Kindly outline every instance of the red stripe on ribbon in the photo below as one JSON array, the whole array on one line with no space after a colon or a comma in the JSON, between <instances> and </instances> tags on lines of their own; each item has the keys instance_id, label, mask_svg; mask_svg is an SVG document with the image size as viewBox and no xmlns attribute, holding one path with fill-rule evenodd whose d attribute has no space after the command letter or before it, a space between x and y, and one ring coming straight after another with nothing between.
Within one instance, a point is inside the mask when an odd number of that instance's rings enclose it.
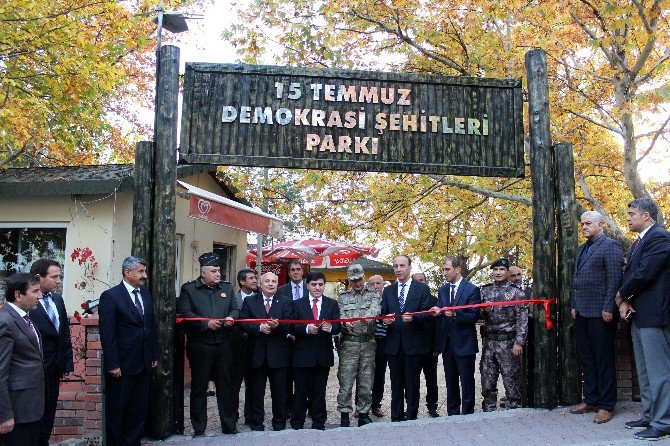
<instances>
[{"instance_id":1,"label":"red stripe on ribbon","mask_svg":"<svg viewBox=\"0 0 670 446\"><path fill-rule=\"evenodd\" d=\"M510 301L489 302L485 303L445 307L439 308L440 311L487 307L520 305L533 304L542 304L545 312L545 323L547 330L553 330L553 322L551 318L550 304L556 304L556 298L549 299L533 299ZM361 317L336 319L322 320L304 320L282 319L276 319L278 323L301 324L313 324L320 325L325 322L334 323L343 323L372 320L380 320L410 315L431 313L435 310L422 310L424 311L410 312L398 314ZM189 321L198 321L223 320L219 318L191 317L177 317L174 322L179 323ZM237 323L264 323L274 319L267 318L263 319L234 319L233 321Z\"/></svg>"}]
</instances>

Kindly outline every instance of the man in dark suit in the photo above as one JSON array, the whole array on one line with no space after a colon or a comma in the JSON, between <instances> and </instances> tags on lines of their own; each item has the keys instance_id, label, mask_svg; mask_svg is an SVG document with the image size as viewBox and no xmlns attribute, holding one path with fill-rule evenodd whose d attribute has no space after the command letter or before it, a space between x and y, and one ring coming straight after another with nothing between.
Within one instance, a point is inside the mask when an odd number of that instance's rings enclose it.
<instances>
[{"instance_id":1,"label":"man in dark suit","mask_svg":"<svg viewBox=\"0 0 670 446\"><path fill-rule=\"evenodd\" d=\"M301 298L305 298L310 295L303 277L304 274L302 265L299 259L292 259L287 266L289 271L289 282L279 287L278 292L293 301L295 301ZM292 409L292 405L294 390L294 385L293 368L289 367L287 375L287 402L288 414L289 416ZM296 341L294 335L289 335L289 340L292 342Z\"/></svg>"},{"instance_id":2,"label":"man in dark suit","mask_svg":"<svg viewBox=\"0 0 670 446\"><path fill-rule=\"evenodd\" d=\"M239 396L233 394L233 364L232 331L233 319L239 318L239 310L231 283L221 282L220 259L216 253L211 252L203 254L199 257L200 269L200 277L182 285L177 304L177 313L186 318L211 318L207 320L186 322L185 330L187 337L186 353L191 370L190 415L195 437L204 435L207 424L207 388L208 382L212 376L216 386L216 395L222 434L237 434L234 399Z\"/></svg>"},{"instance_id":3,"label":"man in dark suit","mask_svg":"<svg viewBox=\"0 0 670 446\"><path fill-rule=\"evenodd\" d=\"M586 211L581 216L581 231L587 241L577 249L571 307L571 313L575 323L577 343L583 374L583 386L584 402L570 409L572 414L582 414L586 412L596 412L593 422L600 424L611 421L617 396L614 350L614 341L616 326L614 298L621 283L623 263L623 252L619 244L605 235L603 231L602 215L594 211Z\"/></svg>"},{"instance_id":4,"label":"man in dark suit","mask_svg":"<svg viewBox=\"0 0 670 446\"><path fill-rule=\"evenodd\" d=\"M440 417L437 410L438 404L438 393L437 374L438 358L434 353L435 349L434 345L436 325L437 321L433 321L433 323L428 323L428 337L431 343L429 351L422 359L422 370L426 386L426 405L428 413L431 417ZM426 284L426 275L422 272L412 274L412 279L422 283ZM437 300L431 293L431 307L437 305Z\"/></svg>"},{"instance_id":5,"label":"man in dark suit","mask_svg":"<svg viewBox=\"0 0 670 446\"><path fill-rule=\"evenodd\" d=\"M38 259L32 265L29 273L40 276L40 288L43 297L36 309L30 312L30 316L41 336L47 384L46 405L44 415L41 423L39 445L48 446L51 432L53 427L59 393L60 380L67 374L74 371L69 321L63 300L60 294L56 293L61 282L61 267L59 263L51 259Z\"/></svg>"},{"instance_id":6,"label":"man in dark suit","mask_svg":"<svg viewBox=\"0 0 670 446\"><path fill-rule=\"evenodd\" d=\"M310 272L306 278L307 287L309 291L309 296L293 302L293 320L313 320L317 323L301 324L294 324L293 331L296 338L292 355L293 374L296 386L290 422L293 429L303 429L305 420L307 408L307 400L308 394L311 409L312 429L324 430L327 416L325 398L327 382L330 369L334 364L333 345L332 336L340 333L340 323L318 322L324 320L340 319L339 304L334 300L323 295L326 280L324 274L320 272Z\"/></svg>"},{"instance_id":7,"label":"man in dark suit","mask_svg":"<svg viewBox=\"0 0 670 446\"><path fill-rule=\"evenodd\" d=\"M253 415L253 375L249 365L251 350L250 342L248 339L248 333L243 330L238 324L234 324L231 331L233 344L233 355L236 360L233 365L233 378L234 382L233 397L234 411L236 415L236 419L239 418L239 396L243 379L245 383L245 401L244 410L245 424L250 426ZM245 300L253 295L257 293L258 283L257 273L252 269L248 268L244 268L237 272L237 278L239 289L235 294L237 301L238 308L242 308Z\"/></svg>"},{"instance_id":8,"label":"man in dark suit","mask_svg":"<svg viewBox=\"0 0 670 446\"><path fill-rule=\"evenodd\" d=\"M35 310L41 297L39 277L28 273L20 273L9 277L6 283L6 303L0 310L0 378L0 442L2 446L34 446L38 444L40 423L45 409L45 375L40 337L30 318L29 312Z\"/></svg>"},{"instance_id":9,"label":"man in dark suit","mask_svg":"<svg viewBox=\"0 0 670 446\"><path fill-rule=\"evenodd\" d=\"M478 308L465 309L440 311L436 309L435 315L439 316L436 334L436 355L442 353L447 393L447 407L448 415L470 414L474 413L475 393L475 358L478 351L478 343L475 325L482 311ZM477 304L481 303L480 293L477 287L462 277L461 260L457 257L446 257L443 261L443 273L447 283L438 289L438 308Z\"/></svg>"},{"instance_id":10,"label":"man in dark suit","mask_svg":"<svg viewBox=\"0 0 670 446\"><path fill-rule=\"evenodd\" d=\"M635 434L635 438L653 440L670 437L670 354L670 233L657 224L659 210L657 204L650 199L636 199L629 204L627 220L630 230L640 233L638 239L633 245L625 267L622 284L615 299L621 316L631 322L631 333L643 408L643 417L639 420L627 422L626 428L646 428Z\"/></svg>"},{"instance_id":11,"label":"man in dark suit","mask_svg":"<svg viewBox=\"0 0 670 446\"><path fill-rule=\"evenodd\" d=\"M394 272L398 280L384 289L381 304L381 314L391 316L382 320L387 325L386 346L391 382L391 421L405 421L403 397L407 403L407 419L416 419L418 415L421 365L423 356L429 353L432 340L428 334L428 325L434 322L429 314L393 316L397 314L428 310L432 307L430 291L427 285L411 279L411 260L406 254L394 257L393 264Z\"/></svg>"},{"instance_id":12,"label":"man in dark suit","mask_svg":"<svg viewBox=\"0 0 670 446\"><path fill-rule=\"evenodd\" d=\"M148 289L143 286L147 278L146 261L132 256L125 259L122 264L123 279L120 284L102 293L98 309L100 338L104 359L103 368L107 375L105 381L107 441L109 445L139 446L148 410L150 373L157 365L160 354L151 294Z\"/></svg>"},{"instance_id":13,"label":"man in dark suit","mask_svg":"<svg viewBox=\"0 0 670 446\"><path fill-rule=\"evenodd\" d=\"M271 319L262 323L242 323L242 328L249 334L250 370L253 381L253 406L250 426L252 431L264 431L264 403L266 383L269 378L272 400L272 424L273 430L283 430L286 426L286 372L290 363L290 344L287 336L290 325L286 323L278 323L278 319L292 319L292 301L286 297L277 293L278 276L271 272L267 272L261 278L261 293L250 296L245 299L240 315L241 319Z\"/></svg>"}]
</instances>

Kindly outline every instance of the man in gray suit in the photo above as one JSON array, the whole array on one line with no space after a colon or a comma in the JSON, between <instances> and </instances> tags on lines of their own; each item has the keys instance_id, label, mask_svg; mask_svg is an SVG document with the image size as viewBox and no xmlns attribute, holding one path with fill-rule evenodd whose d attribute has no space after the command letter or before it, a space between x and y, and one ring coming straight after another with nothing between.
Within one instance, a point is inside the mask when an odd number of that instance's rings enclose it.
<instances>
[{"instance_id":1,"label":"man in gray suit","mask_svg":"<svg viewBox=\"0 0 670 446\"><path fill-rule=\"evenodd\" d=\"M616 324L616 309L614 299L621 283L623 263L623 252L618 243L605 235L603 229L602 216L594 211L587 211L581 215L581 231L587 241L577 249L574 273L574 282L571 305L571 316L575 319L577 343L583 374L583 388L584 402L570 409L572 414L582 414L588 412L596 412L593 422L600 424L612 420L617 392L614 353L614 343Z\"/></svg>"},{"instance_id":2,"label":"man in gray suit","mask_svg":"<svg viewBox=\"0 0 670 446\"><path fill-rule=\"evenodd\" d=\"M234 363L233 384L234 404L237 419L239 416L239 395L243 379L245 386L244 424L250 425L253 418L253 408L252 404L253 394L253 375L249 367L249 361L251 346L248 338L248 334L239 327L239 324L235 324L232 328ZM237 301L238 308L242 308L245 299L257 293L258 278L255 270L248 268L244 268L237 272L237 280L239 289L235 294Z\"/></svg>"},{"instance_id":3,"label":"man in gray suit","mask_svg":"<svg viewBox=\"0 0 670 446\"><path fill-rule=\"evenodd\" d=\"M0 445L5 446L16 445L33 446L38 444L39 427L45 408L45 375L42 350L39 335L30 318L29 312L35 309L41 296L39 277L28 273L19 273L8 278L6 286L6 304L0 310L0 378L0 417Z\"/></svg>"}]
</instances>

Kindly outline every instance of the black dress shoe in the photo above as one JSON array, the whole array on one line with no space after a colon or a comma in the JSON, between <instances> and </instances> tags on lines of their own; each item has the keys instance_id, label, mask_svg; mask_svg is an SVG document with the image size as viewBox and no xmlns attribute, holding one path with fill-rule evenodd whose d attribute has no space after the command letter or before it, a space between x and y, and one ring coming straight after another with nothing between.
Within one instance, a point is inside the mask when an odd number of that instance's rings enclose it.
<instances>
[{"instance_id":1,"label":"black dress shoe","mask_svg":"<svg viewBox=\"0 0 670 446\"><path fill-rule=\"evenodd\" d=\"M264 431L265 429L263 425L251 425L250 428L251 431Z\"/></svg>"},{"instance_id":2,"label":"black dress shoe","mask_svg":"<svg viewBox=\"0 0 670 446\"><path fill-rule=\"evenodd\" d=\"M651 440L651 441L658 440L666 438L670 438L670 431L663 431L652 426L651 426L646 429L642 431L635 433L634 437L638 439Z\"/></svg>"},{"instance_id":3,"label":"black dress shoe","mask_svg":"<svg viewBox=\"0 0 670 446\"><path fill-rule=\"evenodd\" d=\"M231 429L233 430L223 429L222 428L222 433L225 434L235 435L239 433L237 429L235 428Z\"/></svg>"},{"instance_id":4,"label":"black dress shoe","mask_svg":"<svg viewBox=\"0 0 670 446\"><path fill-rule=\"evenodd\" d=\"M312 424L311 429L323 431L325 430L325 426L323 425L316 425Z\"/></svg>"},{"instance_id":5,"label":"black dress shoe","mask_svg":"<svg viewBox=\"0 0 670 446\"><path fill-rule=\"evenodd\" d=\"M373 423L373 420L370 418L368 413L361 413L358 420L358 426L361 427L365 425Z\"/></svg>"},{"instance_id":6,"label":"black dress shoe","mask_svg":"<svg viewBox=\"0 0 670 446\"><path fill-rule=\"evenodd\" d=\"M199 432L194 432L192 436L192 438L201 437L205 436L204 435L204 431L197 431Z\"/></svg>"},{"instance_id":7,"label":"black dress shoe","mask_svg":"<svg viewBox=\"0 0 670 446\"><path fill-rule=\"evenodd\" d=\"M625 423L625 427L629 429L636 429L640 428L644 429L650 427L650 423L649 422L644 420L645 419L638 419L640 420L630 421Z\"/></svg>"},{"instance_id":8,"label":"black dress shoe","mask_svg":"<svg viewBox=\"0 0 670 446\"><path fill-rule=\"evenodd\" d=\"M429 412L430 417L436 418L440 416L436 409L431 409L427 411Z\"/></svg>"},{"instance_id":9,"label":"black dress shoe","mask_svg":"<svg viewBox=\"0 0 670 446\"><path fill-rule=\"evenodd\" d=\"M349 413L343 412L341 414L341 418L340 427L350 427L350 420Z\"/></svg>"}]
</instances>

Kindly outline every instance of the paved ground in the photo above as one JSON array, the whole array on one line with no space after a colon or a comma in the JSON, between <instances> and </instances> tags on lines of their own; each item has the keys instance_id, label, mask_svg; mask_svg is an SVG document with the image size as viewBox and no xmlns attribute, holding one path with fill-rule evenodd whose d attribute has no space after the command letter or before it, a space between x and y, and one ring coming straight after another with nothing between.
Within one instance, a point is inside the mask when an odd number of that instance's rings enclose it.
<instances>
[{"instance_id":1,"label":"paved ground","mask_svg":"<svg viewBox=\"0 0 670 446\"><path fill-rule=\"evenodd\" d=\"M310 430L273 432L246 432L235 435L215 435L192 439L188 436L175 436L161 442L154 442L149 444L170 446L175 445L203 446L224 444L228 446L264 444L336 444L340 446L358 445L375 446L406 446L412 444L486 445L642 445L647 443L633 438L634 431L623 428L626 420L637 418L640 408L639 403L627 403L619 407L613 420L605 425L597 425L592 422L592 415L574 415L567 413L566 407L549 411L538 409L519 409L452 417L426 418L401 423L377 422L362 428L336 428L323 431ZM652 444L670 446L670 440L662 440Z\"/></svg>"},{"instance_id":2,"label":"paved ground","mask_svg":"<svg viewBox=\"0 0 670 446\"><path fill-rule=\"evenodd\" d=\"M597 425L592 422L593 414L583 415L568 414L566 407L552 410L530 409L502 410L490 413L482 413L479 386L479 373L475 374L477 387L476 414L465 416L428 418L425 403L425 387L422 380L420 419L401 423L391 423L388 411L390 404L390 387L387 370L387 381L383 404L384 418L373 417L375 423L366 427L339 428L339 414L336 409L336 398L338 387L337 365L331 369L327 392L328 421L325 431L310 430L273 432L270 425L269 387L266 398L266 432L251 432L241 421L238 425L239 435L222 435L214 397L208 399L209 422L205 438L191 439L192 430L188 416L188 391L185 399L186 435L171 437L167 440L148 444L169 446L178 445L200 446L211 445L252 445L264 443L300 445L307 444L386 446L417 444L482 445L641 445L647 443L633 438L634 431L623 428L623 422L638 419L641 408L639 403L620 404L612 421L603 425ZM438 364L439 414L446 415L446 395L441 360ZM670 446L670 439L652 443L656 445ZM501 381L498 386L501 397L504 393ZM242 408L244 401L244 389L240 395ZM356 424L356 419L352 417L352 425ZM311 425L308 418L306 426Z\"/></svg>"}]
</instances>

